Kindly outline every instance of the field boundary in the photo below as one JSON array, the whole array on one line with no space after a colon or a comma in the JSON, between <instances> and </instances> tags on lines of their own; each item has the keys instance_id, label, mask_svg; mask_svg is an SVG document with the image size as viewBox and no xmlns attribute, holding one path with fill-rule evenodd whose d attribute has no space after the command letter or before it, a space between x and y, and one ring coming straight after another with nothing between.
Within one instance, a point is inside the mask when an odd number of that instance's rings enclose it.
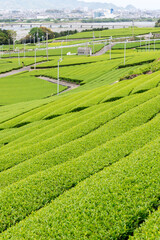
<instances>
[{"instance_id":1,"label":"field boundary","mask_svg":"<svg viewBox=\"0 0 160 240\"><path fill-rule=\"evenodd\" d=\"M22 72L33 70L31 67L33 67L35 64L31 64L33 65L26 66L21 68L15 69L12 70L7 72L3 73L0 74L0 78L11 76ZM44 63L47 61L43 61L38 63L37 64L36 62L36 66L40 64Z\"/></svg>"},{"instance_id":2,"label":"field boundary","mask_svg":"<svg viewBox=\"0 0 160 240\"><path fill-rule=\"evenodd\" d=\"M68 82L63 80L61 80L60 79L59 84L68 88L60 93L62 93L76 88L80 86L81 85L72 82ZM54 79L47 77L39 76L38 78L52 83L57 84L57 80L55 79Z\"/></svg>"}]
</instances>

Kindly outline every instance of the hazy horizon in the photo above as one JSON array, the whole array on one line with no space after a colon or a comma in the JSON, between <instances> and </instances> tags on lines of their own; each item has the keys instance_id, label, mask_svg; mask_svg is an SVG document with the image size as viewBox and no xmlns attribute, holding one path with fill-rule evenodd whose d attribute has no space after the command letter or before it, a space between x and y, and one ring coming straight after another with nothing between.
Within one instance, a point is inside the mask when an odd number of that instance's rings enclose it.
<instances>
[{"instance_id":1,"label":"hazy horizon","mask_svg":"<svg viewBox=\"0 0 160 240\"><path fill-rule=\"evenodd\" d=\"M142 0L125 0L121 1L117 0L80 0L78 1L92 2L96 2L111 3L116 5L120 7L126 7L126 6L131 4L132 5L136 7L136 8L152 10L160 9L160 2L157 0L148 1Z\"/></svg>"}]
</instances>

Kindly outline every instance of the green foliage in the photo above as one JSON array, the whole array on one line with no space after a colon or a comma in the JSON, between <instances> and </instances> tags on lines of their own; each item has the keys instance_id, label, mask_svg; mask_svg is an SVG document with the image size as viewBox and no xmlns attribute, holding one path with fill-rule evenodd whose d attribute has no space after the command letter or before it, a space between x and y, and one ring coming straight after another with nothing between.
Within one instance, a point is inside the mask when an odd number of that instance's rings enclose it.
<instances>
[{"instance_id":1,"label":"green foliage","mask_svg":"<svg viewBox=\"0 0 160 240\"><path fill-rule=\"evenodd\" d=\"M57 94L57 85L37 78L32 76L33 77L24 77L21 73L20 75L16 75L9 77L1 78L0 81L0 103L1 105L12 104L14 103L27 101L37 99L42 99L46 97L49 97L55 94ZM64 88L66 87L60 86L60 87L60 92L66 89ZM14 93L13 91L14 88Z\"/></svg>"},{"instance_id":2,"label":"green foliage","mask_svg":"<svg viewBox=\"0 0 160 240\"><path fill-rule=\"evenodd\" d=\"M104 19L100 18L102 19L83 19L82 22L85 23L97 23L110 22L108 23L114 22L112 23L117 22L115 23L120 22L131 22L131 19L129 18L121 18L123 19L117 18L102 18ZM134 21L139 21L137 22L146 21L150 22L155 21L151 18L145 18L141 17L140 19L134 19Z\"/></svg>"},{"instance_id":3,"label":"green foliage","mask_svg":"<svg viewBox=\"0 0 160 240\"><path fill-rule=\"evenodd\" d=\"M66 36L70 35L75 34L79 31L76 30L70 30L66 31L56 32L54 34L55 38L63 37Z\"/></svg>"},{"instance_id":4,"label":"green foliage","mask_svg":"<svg viewBox=\"0 0 160 240\"><path fill-rule=\"evenodd\" d=\"M112 60L111 62L101 61L95 63L76 65L78 66L65 66L60 69L60 79L71 81L83 84L91 81L97 77L101 76L101 75L106 73L117 67L118 67L119 63L121 63L121 60L117 59L119 60ZM55 78L57 73L56 69L49 69L45 70L37 70L37 72L35 72L30 73L36 75L34 76L39 76L39 75ZM38 67L43 67L47 64L43 64ZM89 57L85 62L90 61ZM67 60L63 63L62 61L62 67L64 63L64 65ZM52 66L52 62L48 64ZM54 62L53 65L57 64L58 63ZM68 64L65 65L68 65L69 63L68 61ZM74 60L73 63L75 63Z\"/></svg>"},{"instance_id":5,"label":"green foliage","mask_svg":"<svg viewBox=\"0 0 160 240\"><path fill-rule=\"evenodd\" d=\"M157 19L159 20L155 23L155 27L160 27L160 19Z\"/></svg>"},{"instance_id":6,"label":"green foliage","mask_svg":"<svg viewBox=\"0 0 160 240\"><path fill-rule=\"evenodd\" d=\"M154 62L142 65L142 66L135 69L131 71L127 71L129 72L127 74L122 76L121 79L121 80L128 79L132 79L130 78L135 77L139 75L146 74L150 74L160 70L160 64L159 60L155 60Z\"/></svg>"},{"instance_id":7,"label":"green foliage","mask_svg":"<svg viewBox=\"0 0 160 240\"><path fill-rule=\"evenodd\" d=\"M0 79L0 105L12 104L14 103L26 101L48 97L57 93L57 88L56 84L50 83L46 81L37 78L33 76L25 76L25 73L22 72L22 73L12 76L5 77ZM18 62L18 59L12 59L0 60L0 71L1 73L10 71L12 70L21 68L23 66L22 61L24 64L24 66L26 66L34 64L34 59L32 58L22 58L24 59L20 59L20 66ZM42 62L44 58L37 58L37 62ZM66 87L60 86L60 91L63 91Z\"/></svg>"},{"instance_id":8,"label":"green foliage","mask_svg":"<svg viewBox=\"0 0 160 240\"><path fill-rule=\"evenodd\" d=\"M138 28L134 27L134 29L130 27L129 28L119 29L110 29L102 31L96 31L94 35L95 35L96 38L99 38L100 33L101 35L101 37L108 38L111 36L114 37L129 36L136 35L147 34L151 32L153 32L154 33L159 31L158 29L154 28ZM93 38L93 31L89 31L91 32L83 32L74 34L69 36L70 39L78 39L89 38ZM62 38L63 40L63 37Z\"/></svg>"},{"instance_id":9,"label":"green foliage","mask_svg":"<svg viewBox=\"0 0 160 240\"><path fill-rule=\"evenodd\" d=\"M150 63L157 59L159 57L159 53L158 52L154 52L150 51L152 52L138 52L138 54L134 54L132 58L128 58L128 61L127 59L125 66L124 64L120 65L120 69L122 67L130 66L141 65L145 63Z\"/></svg>"},{"instance_id":10,"label":"green foliage","mask_svg":"<svg viewBox=\"0 0 160 240\"><path fill-rule=\"evenodd\" d=\"M8 239L12 236L20 240L24 235L27 240L31 238L38 239L40 234L42 239L60 238L71 239L71 235L78 239L86 236L86 232L88 237L98 239L100 234L103 239L106 235L110 238L112 237L124 239L133 232L133 231L148 215L158 204L159 180L159 139L156 141L149 144L126 158L96 174L81 183L76 187L61 196L44 208L40 210L35 214L31 214L31 216L24 221L9 229L1 235L1 239ZM64 174L69 175L67 172L64 166ZM85 167L83 167L82 175L85 174ZM49 178L49 171L46 175L47 179ZM42 185L47 186L45 180ZM57 169L57 175L61 172ZM66 178L62 178L62 184ZM38 184L39 180L37 177L36 181ZM75 179L79 175L74 175ZM37 186L34 191L38 190ZM3 194L7 194L7 190ZM23 228L23 232L19 230ZM14 204L16 207L16 200Z\"/></svg>"},{"instance_id":11,"label":"green foliage","mask_svg":"<svg viewBox=\"0 0 160 240\"><path fill-rule=\"evenodd\" d=\"M139 229L135 230L134 235L135 236L128 238L131 240L148 240L154 240L159 238L160 234L160 210L158 207L158 210L153 212L152 214L151 212L149 216L146 220L140 227Z\"/></svg>"},{"instance_id":12,"label":"green foliage","mask_svg":"<svg viewBox=\"0 0 160 240\"><path fill-rule=\"evenodd\" d=\"M48 32L48 39L52 39L54 38L54 34L52 30L48 28L44 27L39 27L41 28L35 27L31 29L29 33L30 34L26 36L26 41L29 42L30 42L30 41L29 37L32 36L32 39L35 38L36 43L38 40L39 37L41 41L43 36L45 39Z\"/></svg>"},{"instance_id":13,"label":"green foliage","mask_svg":"<svg viewBox=\"0 0 160 240\"><path fill-rule=\"evenodd\" d=\"M69 166L74 166L73 170L74 175L75 167L80 170L78 171L84 173L84 176L79 174L77 176L77 180L69 180L66 175L62 178L63 174L60 172L65 170L65 166L60 167L62 170L57 174L58 169L52 169L46 172L42 173L40 177L38 173L38 180L36 175L31 177L31 181L29 178L24 181L24 188L23 185L23 181L20 185L20 190L18 190L19 187L15 185L7 190L7 188L2 192L1 203L1 207L3 214L3 216L1 212L1 221L4 223L1 226L1 231L15 223L33 211L40 208L44 204L51 201L53 198L60 194L58 187L59 176L61 176L61 179L59 188L63 191L79 181L81 178L85 178L85 174L91 174L98 170L97 168L98 166L99 170L103 168L103 166L107 166L107 161L102 161L105 157L109 157L108 165L117 160L119 160L120 156L123 157L129 152L133 149L141 147L139 140L136 146L136 142L137 134L134 138L134 146L132 144L121 152L118 146L117 139L112 141L112 146L116 146L111 151L109 156L110 143L108 141L105 145L101 144L107 142L106 141L119 136L123 133L127 131L126 135L131 134L132 136L132 142L133 140L133 133L128 131L137 126L146 122L153 116L160 111L157 103L159 100L159 96L127 112L123 115L110 122L105 126L94 132L90 137L90 141L84 139L83 140L83 146L85 142L85 147L87 147L87 141L91 144L94 144L94 150L90 153L85 156L84 155L79 159L73 163L66 164L68 168L73 169ZM107 120L107 116L111 118L109 113L115 110L111 108L110 112L105 112L99 116L91 118L89 118L90 126L86 121L82 124L77 125L77 127L73 127L74 134L70 131L69 133L65 132L55 138L50 139L50 142L53 142L52 147L59 142L62 146L63 144L61 137L62 136L64 140L68 136L69 141L69 135L72 136L70 140L74 137L78 138L77 133L81 131L85 134L85 126L87 126L86 130L91 132L91 122L93 129L97 128L98 120L100 121L99 124ZM146 137L142 140L145 142L152 138L152 134L155 136L160 129L158 123L156 129L154 123L154 129L151 130L151 122L144 127L138 129L141 133L143 128L143 135ZM38 146L38 150L40 154L42 148L47 149L44 140L42 144L39 142ZM13 199L13 203L10 202L10 206L12 210L6 208L7 200L8 198ZM60 161L60 159L57 159L57 154L52 153L52 157L51 164L53 164L53 156L56 156L55 163ZM135 101L131 100L128 104L128 107L134 107ZM27 213L23 212L21 215L21 208L24 208L23 203L26 207ZM127 103L125 103L121 109L119 105L119 108L122 112L124 107L127 111ZM16 158L14 152L12 152L12 165ZM22 159L25 154L23 150L23 155L20 155L20 151L18 149L19 159ZM95 149L96 143L102 145L99 149ZM38 159L39 163L41 162L41 166L43 165L41 161L42 157L41 155ZM152 133L146 135L146 130L148 134L148 127ZM4 155L8 165L9 160L6 155ZM25 195L25 190L27 195L31 195L29 200ZM8 216L12 219L12 223L8 222ZM91 143L91 139L96 139L95 143ZM33 205L33 200L36 196L37 200ZM33 155L33 148L35 149L37 145L33 145L32 150ZM55 185L58 192L54 193ZM47 189L43 186L47 186L49 191L47 195ZM84 166L84 162L86 162L86 171ZM96 159L100 159L100 163L97 162ZM19 194L23 191L23 197ZM8 194L14 194L14 198ZM118 114L116 108L114 113ZM97 131L100 135L95 135ZM60 157L64 160L64 155ZM53 186L52 178L55 183ZM31 156L29 152L28 150L28 156ZM45 156L48 162L49 158ZM89 168L89 163L91 164L91 168ZM71 170L68 174L71 176ZM123 137L123 145L124 141L125 137ZM80 143L76 145L80 147ZM89 148L91 151L91 146L88 146ZM66 154L66 150L62 152ZM83 171L79 168L83 167ZM24 177L24 170L22 172L22 173ZM53 176L53 172L57 173ZM33 165L30 161L30 166ZM73 152L73 145L71 148ZM71 155L70 159L74 157ZM3 161L1 157L1 164ZM80 159L80 166L78 163ZM66 183L62 184L64 180ZM38 188L38 181L40 186ZM84 116L85 120L87 118ZM90 136L88 134L87 138ZM80 150L78 148L78 153ZM44 185L43 184L42 181L44 181ZM17 199L16 196L16 192L17 194ZM117 124L119 121L119 125ZM129 123L128 125L125 123ZM52 190L51 185L53 188ZM16 190L15 192L14 187Z\"/></svg>"},{"instance_id":14,"label":"green foliage","mask_svg":"<svg viewBox=\"0 0 160 240\"><path fill-rule=\"evenodd\" d=\"M139 42L131 43L130 42L126 44L126 48L129 49L136 48L140 49L144 49L146 48L146 43L147 45L147 51L148 49L148 43L149 45L148 41L144 41L140 42L140 41L140 39L138 39ZM112 49L124 49L124 43L120 43L115 45L114 45ZM154 46L153 43L155 42L151 41L150 42L152 48L153 49L152 45L153 46ZM159 41L156 42L156 48L158 43L159 45ZM142 48L141 47L142 45ZM145 45L145 48L144 47Z\"/></svg>"},{"instance_id":15,"label":"green foliage","mask_svg":"<svg viewBox=\"0 0 160 240\"><path fill-rule=\"evenodd\" d=\"M27 239L119 239L156 239L159 233L158 214L160 183L159 185L160 143L160 87L159 56L157 51L140 52L128 48L126 52L126 63L124 67L124 49L112 49L110 58L110 52L100 56L64 56L70 48L63 48L63 60L60 64L60 79L81 82L81 86L71 91L65 92L59 95L49 96L56 91L56 86L41 80L36 77L42 75L57 79L57 62L61 55L61 48L49 50L49 61L46 60L46 50L37 51L38 57L44 54L45 58L37 57L37 62L46 61L36 66L36 70L27 71L8 77L0 79L0 105L9 104L0 107L0 233L0 239L14 239L18 240ZM9 59L6 53L0 61L0 71L5 72L18 67L17 52ZM26 53L31 57L20 59L26 66L34 63L34 51ZM134 29L118 29L112 33L126 35ZM95 44L95 51L98 51L105 45L101 44ZM137 29L133 31L143 34L149 29ZM61 46L61 41L50 43L50 46ZM25 49L38 47L28 44ZM23 48L20 44L16 46L22 49L21 56L23 56ZM44 47L46 43L44 41L39 47ZM102 31L103 35L112 30ZM72 50L77 52L77 45ZM5 51L8 51L8 47L4 46ZM127 79L119 82L122 77ZM63 43L66 47L68 43Z\"/></svg>"},{"instance_id":16,"label":"green foliage","mask_svg":"<svg viewBox=\"0 0 160 240\"><path fill-rule=\"evenodd\" d=\"M19 58L5 59L0 59L0 73L4 73L9 72L9 71L18 69L23 67L23 62L25 67L26 66L33 65L34 63L34 59L32 58L23 58L25 57L18 59ZM47 59L45 59L41 57L39 58L37 58L37 64L38 62L42 62Z\"/></svg>"},{"instance_id":17,"label":"green foliage","mask_svg":"<svg viewBox=\"0 0 160 240\"><path fill-rule=\"evenodd\" d=\"M9 40L11 44L13 41L13 37L15 34L15 32L8 30L4 30L0 29L0 45L4 44L8 44Z\"/></svg>"}]
</instances>

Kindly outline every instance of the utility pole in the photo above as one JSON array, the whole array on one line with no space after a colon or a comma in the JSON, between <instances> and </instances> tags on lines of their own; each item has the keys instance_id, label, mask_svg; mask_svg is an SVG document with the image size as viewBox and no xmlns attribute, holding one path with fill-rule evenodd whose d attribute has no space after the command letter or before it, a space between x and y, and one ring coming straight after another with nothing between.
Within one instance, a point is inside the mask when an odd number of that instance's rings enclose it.
<instances>
[{"instance_id":1,"label":"utility pole","mask_svg":"<svg viewBox=\"0 0 160 240\"><path fill-rule=\"evenodd\" d=\"M46 34L46 41L47 47L46 48L47 60L48 62L48 31Z\"/></svg>"},{"instance_id":2,"label":"utility pole","mask_svg":"<svg viewBox=\"0 0 160 240\"><path fill-rule=\"evenodd\" d=\"M134 38L134 19L132 22L132 35Z\"/></svg>"},{"instance_id":3,"label":"utility pole","mask_svg":"<svg viewBox=\"0 0 160 240\"><path fill-rule=\"evenodd\" d=\"M15 49L15 38L13 38L13 52Z\"/></svg>"},{"instance_id":4,"label":"utility pole","mask_svg":"<svg viewBox=\"0 0 160 240\"><path fill-rule=\"evenodd\" d=\"M25 39L24 41L24 59L25 57Z\"/></svg>"},{"instance_id":5,"label":"utility pole","mask_svg":"<svg viewBox=\"0 0 160 240\"><path fill-rule=\"evenodd\" d=\"M20 59L19 48L18 49L18 63L20 67Z\"/></svg>"},{"instance_id":6,"label":"utility pole","mask_svg":"<svg viewBox=\"0 0 160 240\"><path fill-rule=\"evenodd\" d=\"M124 65L125 67L126 57L126 42L125 40L124 47Z\"/></svg>"},{"instance_id":7,"label":"utility pole","mask_svg":"<svg viewBox=\"0 0 160 240\"><path fill-rule=\"evenodd\" d=\"M68 31L68 35L66 35L66 42L68 39L69 33L69 29Z\"/></svg>"},{"instance_id":8,"label":"utility pole","mask_svg":"<svg viewBox=\"0 0 160 240\"><path fill-rule=\"evenodd\" d=\"M42 44L43 46L44 37L43 35L42 38Z\"/></svg>"},{"instance_id":9,"label":"utility pole","mask_svg":"<svg viewBox=\"0 0 160 240\"><path fill-rule=\"evenodd\" d=\"M147 52L147 41L144 43L146 43L146 47L145 48Z\"/></svg>"},{"instance_id":10,"label":"utility pole","mask_svg":"<svg viewBox=\"0 0 160 240\"><path fill-rule=\"evenodd\" d=\"M110 38L110 61L112 59L111 52L112 48L112 44L111 39L112 41L112 35Z\"/></svg>"},{"instance_id":11,"label":"utility pole","mask_svg":"<svg viewBox=\"0 0 160 240\"><path fill-rule=\"evenodd\" d=\"M61 41L61 60L63 57L63 53L62 42L64 41Z\"/></svg>"},{"instance_id":12,"label":"utility pole","mask_svg":"<svg viewBox=\"0 0 160 240\"><path fill-rule=\"evenodd\" d=\"M38 27L37 29L37 44L38 42L39 35L38 32Z\"/></svg>"},{"instance_id":13,"label":"utility pole","mask_svg":"<svg viewBox=\"0 0 160 240\"><path fill-rule=\"evenodd\" d=\"M34 69L36 69L36 53L37 49L35 47L35 60Z\"/></svg>"},{"instance_id":14,"label":"utility pole","mask_svg":"<svg viewBox=\"0 0 160 240\"><path fill-rule=\"evenodd\" d=\"M47 38L43 37L44 45L44 49L46 45L46 41L45 43L46 39Z\"/></svg>"},{"instance_id":15,"label":"utility pole","mask_svg":"<svg viewBox=\"0 0 160 240\"><path fill-rule=\"evenodd\" d=\"M62 60L61 57L58 61L58 65L57 74L57 95L59 95L59 64Z\"/></svg>"},{"instance_id":16,"label":"utility pole","mask_svg":"<svg viewBox=\"0 0 160 240\"><path fill-rule=\"evenodd\" d=\"M93 33L93 55L94 53L94 38L95 40L94 31Z\"/></svg>"},{"instance_id":17,"label":"utility pole","mask_svg":"<svg viewBox=\"0 0 160 240\"><path fill-rule=\"evenodd\" d=\"M10 56L10 39L8 40L9 48L9 58Z\"/></svg>"},{"instance_id":18,"label":"utility pole","mask_svg":"<svg viewBox=\"0 0 160 240\"><path fill-rule=\"evenodd\" d=\"M2 57L3 55L3 44L2 46Z\"/></svg>"},{"instance_id":19,"label":"utility pole","mask_svg":"<svg viewBox=\"0 0 160 240\"><path fill-rule=\"evenodd\" d=\"M149 40L148 49L150 52L150 37L149 35Z\"/></svg>"}]
</instances>

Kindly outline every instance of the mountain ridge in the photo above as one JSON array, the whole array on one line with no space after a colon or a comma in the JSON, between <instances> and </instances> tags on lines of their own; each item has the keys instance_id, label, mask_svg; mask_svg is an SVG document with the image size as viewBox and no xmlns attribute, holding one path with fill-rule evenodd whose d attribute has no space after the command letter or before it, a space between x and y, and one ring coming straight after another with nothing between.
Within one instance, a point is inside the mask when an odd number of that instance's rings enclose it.
<instances>
[{"instance_id":1,"label":"mountain ridge","mask_svg":"<svg viewBox=\"0 0 160 240\"><path fill-rule=\"evenodd\" d=\"M66 0L68 1L60 0L37 0L30 1L24 0L20 0L22 1L16 0L0 0L0 9L7 9L18 10L23 9L21 10L28 9L58 9L69 8L71 9L81 7L87 7L91 9L104 8L108 9L112 8L117 9L122 9L122 7L119 7L111 3L90 2L87 2L75 0Z\"/></svg>"}]
</instances>

